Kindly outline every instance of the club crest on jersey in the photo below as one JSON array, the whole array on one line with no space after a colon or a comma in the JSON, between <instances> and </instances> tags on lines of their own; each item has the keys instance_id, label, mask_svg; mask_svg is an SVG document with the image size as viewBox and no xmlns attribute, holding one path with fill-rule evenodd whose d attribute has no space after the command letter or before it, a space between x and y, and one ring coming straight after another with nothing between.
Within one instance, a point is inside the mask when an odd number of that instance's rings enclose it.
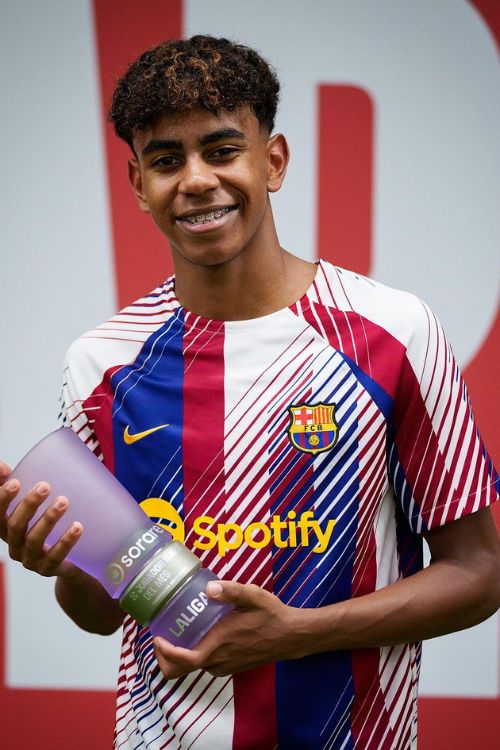
<instances>
[{"instance_id":1,"label":"club crest on jersey","mask_svg":"<svg viewBox=\"0 0 500 750\"><path fill-rule=\"evenodd\" d=\"M291 423L288 429L288 435L294 447L303 452L315 454L329 450L335 445L338 439L339 428L335 418L336 404L312 404L304 403L299 405L289 407Z\"/></svg>"}]
</instances>

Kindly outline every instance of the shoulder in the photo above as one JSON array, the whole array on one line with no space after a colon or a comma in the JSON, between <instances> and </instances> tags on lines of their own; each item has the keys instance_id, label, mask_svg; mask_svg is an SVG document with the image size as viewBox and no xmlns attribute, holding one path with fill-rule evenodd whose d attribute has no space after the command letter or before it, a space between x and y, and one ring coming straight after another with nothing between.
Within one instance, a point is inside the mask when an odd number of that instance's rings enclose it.
<instances>
[{"instance_id":1,"label":"shoulder","mask_svg":"<svg viewBox=\"0 0 500 750\"><path fill-rule=\"evenodd\" d=\"M173 316L179 306L174 294L174 277L170 277L165 283L121 310L106 321L80 335L68 348L65 358L65 368L75 372L87 371L87 376L94 372L96 377L113 367L132 361L149 337L162 327L169 318Z\"/></svg>"},{"instance_id":2,"label":"shoulder","mask_svg":"<svg viewBox=\"0 0 500 750\"><path fill-rule=\"evenodd\" d=\"M335 266L326 261L321 260L318 265L318 270L315 283L316 304L341 311L349 316L358 316L384 330L399 341L406 349L416 336L427 336L436 319L429 307L416 294L388 286L380 282L349 270Z\"/></svg>"}]
</instances>

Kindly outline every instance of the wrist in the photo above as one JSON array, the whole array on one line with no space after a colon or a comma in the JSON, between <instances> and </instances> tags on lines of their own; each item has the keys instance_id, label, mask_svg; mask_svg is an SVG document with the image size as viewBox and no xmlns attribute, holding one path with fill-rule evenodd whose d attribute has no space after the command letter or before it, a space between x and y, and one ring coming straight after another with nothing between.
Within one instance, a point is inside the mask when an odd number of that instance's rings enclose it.
<instances>
[{"instance_id":1,"label":"wrist","mask_svg":"<svg viewBox=\"0 0 500 750\"><path fill-rule=\"evenodd\" d=\"M339 615L338 605L330 605L319 608L299 608L289 607L290 613L288 627L290 634L288 652L284 658L300 658L318 653L335 650L340 647L335 644L336 621Z\"/></svg>"},{"instance_id":2,"label":"wrist","mask_svg":"<svg viewBox=\"0 0 500 750\"><path fill-rule=\"evenodd\" d=\"M75 588L87 585L91 581L96 581L92 577L82 570L73 565L64 566L57 574L57 580L60 585L68 585Z\"/></svg>"},{"instance_id":3,"label":"wrist","mask_svg":"<svg viewBox=\"0 0 500 750\"><path fill-rule=\"evenodd\" d=\"M290 612L288 630L290 634L289 647L289 652L285 658L297 659L314 654L337 650L343 647L340 641L338 620L342 615L342 609L341 604L332 604L323 607L313 608L305 608L289 607Z\"/></svg>"}]
</instances>

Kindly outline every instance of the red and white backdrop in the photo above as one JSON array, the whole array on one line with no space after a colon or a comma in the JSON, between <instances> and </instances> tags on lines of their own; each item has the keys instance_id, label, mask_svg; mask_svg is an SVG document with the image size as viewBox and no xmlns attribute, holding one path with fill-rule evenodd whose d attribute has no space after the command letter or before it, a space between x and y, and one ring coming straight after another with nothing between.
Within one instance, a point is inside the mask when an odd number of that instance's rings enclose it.
<instances>
[{"instance_id":1,"label":"red and white backdrop","mask_svg":"<svg viewBox=\"0 0 500 750\"><path fill-rule=\"evenodd\" d=\"M305 258L323 257L419 295L432 305L444 323L468 382L482 431L498 465L500 458L498 393L500 322L497 305L500 237L500 3L496 0L438 0L432 3L403 0L314 0L310 2L205 0L3 0L1 28L2 143L0 456L13 464L38 438L55 427L63 353L73 338L161 281L171 271L166 244L136 208L126 181L127 148L112 137L103 117L115 79L141 50L166 38L205 32L235 38L260 49L275 64L283 84L283 100L277 125L288 137L293 155L286 186L273 200L282 245ZM82 633L59 612L52 595L53 584L9 562L4 546L0 547L0 745L4 750L110 748L119 637L103 638ZM425 750L499 747L500 739L499 617L493 617L480 627L425 644L420 703L421 747Z\"/></svg>"}]
</instances>

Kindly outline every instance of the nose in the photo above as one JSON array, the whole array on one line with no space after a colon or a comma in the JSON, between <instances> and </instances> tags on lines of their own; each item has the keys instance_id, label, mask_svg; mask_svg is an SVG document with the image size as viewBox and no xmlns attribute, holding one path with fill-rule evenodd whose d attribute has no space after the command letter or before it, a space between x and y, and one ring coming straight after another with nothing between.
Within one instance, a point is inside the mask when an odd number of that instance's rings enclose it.
<instances>
[{"instance_id":1,"label":"nose","mask_svg":"<svg viewBox=\"0 0 500 750\"><path fill-rule=\"evenodd\" d=\"M201 158L194 157L186 160L183 168L179 185L179 191L187 194L200 195L207 191L215 189L219 186L219 180L213 170L213 167Z\"/></svg>"}]
</instances>

